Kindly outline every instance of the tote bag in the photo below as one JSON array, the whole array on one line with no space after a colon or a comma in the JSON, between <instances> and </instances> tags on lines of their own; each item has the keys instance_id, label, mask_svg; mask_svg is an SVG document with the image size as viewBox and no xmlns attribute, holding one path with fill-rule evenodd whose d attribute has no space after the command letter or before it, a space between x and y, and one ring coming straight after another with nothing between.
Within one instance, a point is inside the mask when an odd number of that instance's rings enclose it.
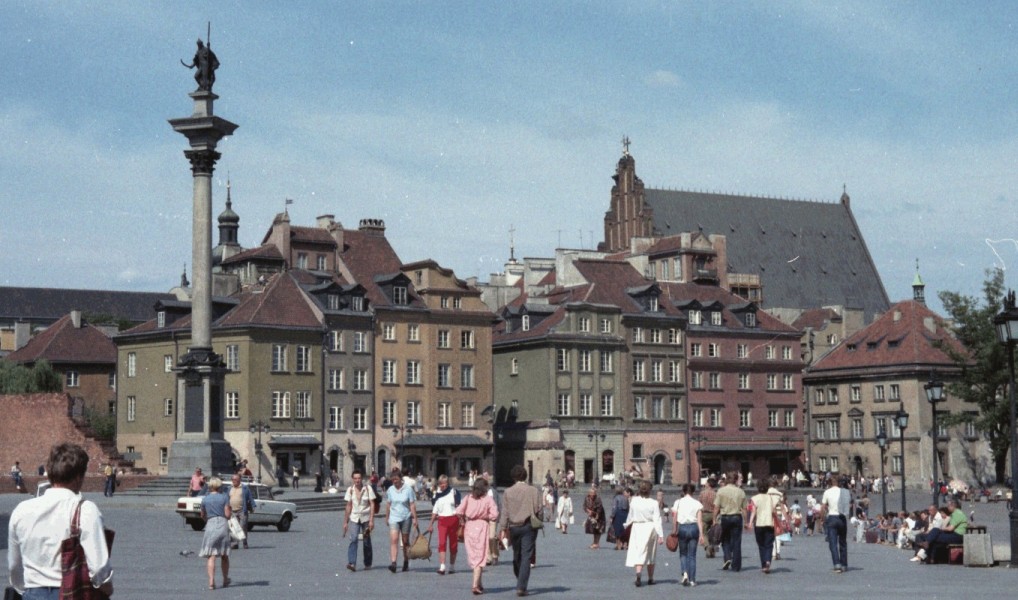
<instances>
[{"instance_id":1,"label":"tote bag","mask_svg":"<svg viewBox=\"0 0 1018 600\"><path fill-rule=\"evenodd\" d=\"M107 596L92 585L88 566L83 548L80 543L80 518L81 500L77 506L72 518L69 537L63 540L61 544L61 557L62 579L60 594L61 600L106 600ZM112 530L104 529L106 547L111 549L114 535Z\"/></svg>"}]
</instances>

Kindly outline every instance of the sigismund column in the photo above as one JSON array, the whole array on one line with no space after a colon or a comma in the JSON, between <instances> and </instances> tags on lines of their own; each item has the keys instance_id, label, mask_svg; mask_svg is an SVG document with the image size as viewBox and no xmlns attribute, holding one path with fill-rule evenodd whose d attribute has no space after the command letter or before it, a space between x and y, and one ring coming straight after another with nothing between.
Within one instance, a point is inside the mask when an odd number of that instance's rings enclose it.
<instances>
[{"instance_id":1,"label":"sigismund column","mask_svg":"<svg viewBox=\"0 0 1018 600\"><path fill-rule=\"evenodd\" d=\"M188 95L194 100L194 112L190 117L168 120L173 129L186 137L191 147L183 153L190 163L193 177L193 201L191 331L190 346L177 363L177 417L176 438L170 449L168 468L170 475L190 475L198 466L207 474L231 473L233 466L231 446L224 438L224 385L225 365L221 356L213 352L211 331L212 313L212 176L216 162L222 155L216 151L217 143L224 137L232 134L238 125L214 115L213 105L218 96L211 92L218 61L212 50L199 39L193 64L183 66L197 69L195 76L199 88Z\"/></svg>"}]
</instances>

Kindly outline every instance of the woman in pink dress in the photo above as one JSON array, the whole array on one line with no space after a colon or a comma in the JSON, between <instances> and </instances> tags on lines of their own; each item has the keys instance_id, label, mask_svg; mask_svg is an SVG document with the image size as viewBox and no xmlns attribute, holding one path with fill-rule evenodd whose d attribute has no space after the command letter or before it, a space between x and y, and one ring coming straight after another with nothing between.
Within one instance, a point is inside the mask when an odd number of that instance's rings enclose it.
<instances>
[{"instance_id":1,"label":"woman in pink dress","mask_svg":"<svg viewBox=\"0 0 1018 600\"><path fill-rule=\"evenodd\" d=\"M473 584L472 591L475 596L484 593L482 582L482 573L487 559L489 523L496 521L498 517L498 510L493 498L488 495L489 484L484 478L477 478L472 486L470 494L461 502L456 511L464 525L464 544L467 550L468 562L473 570Z\"/></svg>"}]
</instances>

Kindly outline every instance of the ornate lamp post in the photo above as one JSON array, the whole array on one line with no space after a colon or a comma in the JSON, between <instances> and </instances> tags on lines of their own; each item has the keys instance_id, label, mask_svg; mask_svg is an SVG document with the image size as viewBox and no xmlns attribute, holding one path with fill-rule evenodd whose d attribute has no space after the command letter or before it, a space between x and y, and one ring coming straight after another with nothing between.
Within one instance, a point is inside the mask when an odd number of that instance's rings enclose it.
<instances>
[{"instance_id":1,"label":"ornate lamp post","mask_svg":"<svg viewBox=\"0 0 1018 600\"><path fill-rule=\"evenodd\" d=\"M931 380L924 387L928 401L932 407L932 425L931 436L933 452L932 474L933 482L933 506L939 506L940 492L940 487L938 481L938 469L939 457L937 448L938 436L939 433L937 423L937 404L943 400L943 396L944 386L943 382L935 378L931 375Z\"/></svg>"},{"instance_id":2,"label":"ornate lamp post","mask_svg":"<svg viewBox=\"0 0 1018 600\"><path fill-rule=\"evenodd\" d=\"M782 436L780 439L785 451L786 465L786 471L791 478L790 450L790 446L793 438L789 436Z\"/></svg>"},{"instance_id":3,"label":"ornate lamp post","mask_svg":"<svg viewBox=\"0 0 1018 600\"><path fill-rule=\"evenodd\" d=\"M696 448L697 464L697 476L696 483L699 487L701 478L700 474L703 470L702 461L702 453L701 451L703 442L707 440L706 436L700 433L698 433L690 439L697 444Z\"/></svg>"},{"instance_id":4,"label":"ornate lamp post","mask_svg":"<svg viewBox=\"0 0 1018 600\"><path fill-rule=\"evenodd\" d=\"M598 464L601 460L599 449L599 441L606 441L606 435L600 428L594 428L588 432L588 441L593 441L595 444L595 457L593 477L592 484L600 484Z\"/></svg>"},{"instance_id":5,"label":"ornate lamp post","mask_svg":"<svg viewBox=\"0 0 1018 600\"><path fill-rule=\"evenodd\" d=\"M885 478L885 465L884 467L885 452L888 440L885 430L882 427L876 438L880 451L880 470L881 484L882 514L887 514L887 488Z\"/></svg>"},{"instance_id":6,"label":"ornate lamp post","mask_svg":"<svg viewBox=\"0 0 1018 600\"><path fill-rule=\"evenodd\" d=\"M1015 292L1011 290L1006 297L1003 311L994 318L994 324L997 331L999 341L1007 347L1009 375L1008 385L1009 393L1008 401L1010 409L1011 490L1012 494L1012 500L1009 514L1010 528L1011 567L1018 567L1018 433L1016 425L1015 386L1016 382L1015 369L1014 347L1018 340L1018 310L1016 306Z\"/></svg>"},{"instance_id":7,"label":"ornate lamp post","mask_svg":"<svg viewBox=\"0 0 1018 600\"><path fill-rule=\"evenodd\" d=\"M399 436L399 456L400 472L403 473L405 469L404 461L405 439L413 434L413 426L396 424L392 428L392 432L394 436Z\"/></svg>"},{"instance_id":8,"label":"ornate lamp post","mask_svg":"<svg viewBox=\"0 0 1018 600\"><path fill-rule=\"evenodd\" d=\"M901 510L906 512L905 467L904 434L908 424L909 415L901 407L894 417L899 429L899 434L901 454Z\"/></svg>"},{"instance_id":9,"label":"ornate lamp post","mask_svg":"<svg viewBox=\"0 0 1018 600\"><path fill-rule=\"evenodd\" d=\"M262 475L261 466L262 466L261 455L263 447L262 440L262 433L268 433L270 429L270 425L261 420L249 426L249 430L251 434L257 434L257 438L254 445L256 456L256 460L258 464L258 477L257 481L260 483L262 479Z\"/></svg>"}]
</instances>

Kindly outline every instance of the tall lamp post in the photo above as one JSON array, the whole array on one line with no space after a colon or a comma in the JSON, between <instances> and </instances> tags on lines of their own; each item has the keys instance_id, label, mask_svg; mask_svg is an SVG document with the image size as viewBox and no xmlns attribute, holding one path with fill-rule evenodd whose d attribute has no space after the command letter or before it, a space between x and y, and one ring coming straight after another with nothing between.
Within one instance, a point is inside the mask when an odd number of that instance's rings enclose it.
<instances>
[{"instance_id":1,"label":"tall lamp post","mask_svg":"<svg viewBox=\"0 0 1018 600\"><path fill-rule=\"evenodd\" d=\"M492 488L497 488L497 455L496 453L498 440L501 436L497 429L497 419L498 407L493 403L482 410L481 415L488 417L488 421L491 427L490 432L485 432L491 437L492 443L492 468L491 477L492 481L489 482Z\"/></svg>"},{"instance_id":2,"label":"tall lamp post","mask_svg":"<svg viewBox=\"0 0 1018 600\"><path fill-rule=\"evenodd\" d=\"M876 438L880 451L880 461L881 491L882 509L881 514L887 514L887 488L885 478L885 467L884 463L885 459L885 452L888 440L885 430L882 427Z\"/></svg>"},{"instance_id":3,"label":"tall lamp post","mask_svg":"<svg viewBox=\"0 0 1018 600\"><path fill-rule=\"evenodd\" d=\"M400 473L403 474L405 470L405 466L403 462L404 458L405 442L406 437L412 436L413 432L413 426L396 424L392 428L392 432L394 436L399 436L399 457Z\"/></svg>"},{"instance_id":4,"label":"tall lamp post","mask_svg":"<svg viewBox=\"0 0 1018 600\"><path fill-rule=\"evenodd\" d=\"M932 426L931 435L933 454L932 472L933 506L939 506L940 493L940 489L938 477L938 465L939 461L938 446L937 404L943 400L944 383L931 375L931 379L924 387L928 401L932 407Z\"/></svg>"},{"instance_id":5,"label":"tall lamp post","mask_svg":"<svg viewBox=\"0 0 1018 600\"><path fill-rule=\"evenodd\" d=\"M1016 385L1014 348L1018 338L1018 310L1016 304L1015 292L1011 290L1006 297L1003 311L994 318L994 323L1000 342L1006 345L1008 352L1007 356L1009 373L1008 387L1009 391L1008 401L1010 409L1011 490L1012 500L1009 514L1010 528L1010 541L1011 555L1010 564L1012 568L1018 567L1018 433L1016 425L1015 386Z\"/></svg>"},{"instance_id":6,"label":"tall lamp post","mask_svg":"<svg viewBox=\"0 0 1018 600\"><path fill-rule=\"evenodd\" d=\"M901 454L901 510L906 512L905 467L904 434L908 424L909 415L901 407L894 417L899 429L899 434Z\"/></svg>"},{"instance_id":7,"label":"tall lamp post","mask_svg":"<svg viewBox=\"0 0 1018 600\"><path fill-rule=\"evenodd\" d=\"M598 464L601 459L599 449L599 441L606 441L606 435L600 428L594 428L588 432L588 441L593 441L595 444L595 457L593 477L592 483L599 485L600 481Z\"/></svg>"},{"instance_id":8,"label":"tall lamp post","mask_svg":"<svg viewBox=\"0 0 1018 600\"><path fill-rule=\"evenodd\" d=\"M703 470L702 461L702 451L701 451L703 442L707 440L706 436L698 432L691 440L696 443L697 469L698 469L696 482L698 486L702 484L700 482L701 478L701 474Z\"/></svg>"},{"instance_id":9,"label":"tall lamp post","mask_svg":"<svg viewBox=\"0 0 1018 600\"><path fill-rule=\"evenodd\" d=\"M258 482L261 483L262 477L262 468L261 453L263 448L262 439L262 434L270 431L270 425L261 420L249 426L249 430L251 434L257 434L257 438L254 445L256 456L256 460L258 464Z\"/></svg>"},{"instance_id":10,"label":"tall lamp post","mask_svg":"<svg viewBox=\"0 0 1018 600\"><path fill-rule=\"evenodd\" d=\"M790 446L793 438L789 436L782 436L780 439L781 442L785 451L786 465L786 471L791 479L791 470L792 472L790 461Z\"/></svg>"}]
</instances>

